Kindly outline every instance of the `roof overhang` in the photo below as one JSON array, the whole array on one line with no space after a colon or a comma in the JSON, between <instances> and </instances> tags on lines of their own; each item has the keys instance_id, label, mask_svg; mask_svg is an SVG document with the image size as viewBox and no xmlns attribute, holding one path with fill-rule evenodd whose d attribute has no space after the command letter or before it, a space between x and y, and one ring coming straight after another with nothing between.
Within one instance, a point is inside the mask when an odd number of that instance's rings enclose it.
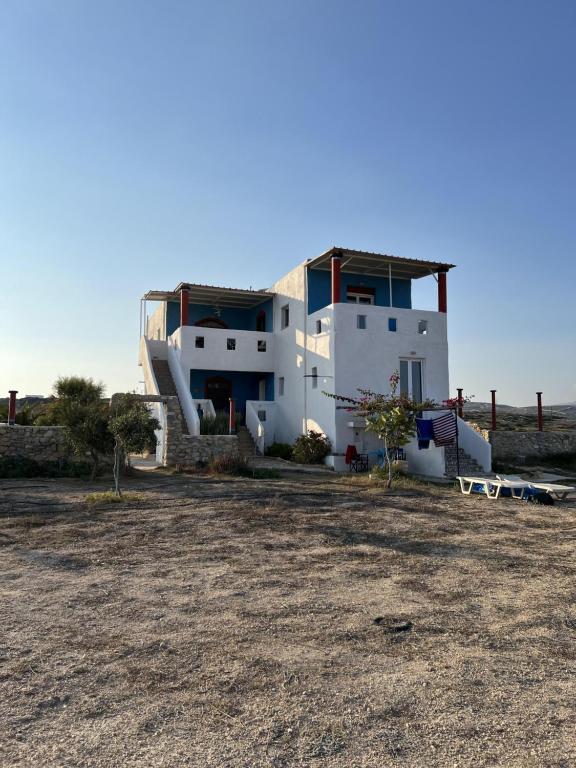
<instances>
[{"instance_id":1,"label":"roof overhang","mask_svg":"<svg viewBox=\"0 0 576 768\"><path fill-rule=\"evenodd\" d=\"M336 247L333 247L319 256L307 262L307 268L330 271L332 256L341 254L341 271L361 275L380 277L390 277L404 279L415 279L450 270L456 265L435 262L411 259L388 255Z\"/></svg>"},{"instance_id":2,"label":"roof overhang","mask_svg":"<svg viewBox=\"0 0 576 768\"><path fill-rule=\"evenodd\" d=\"M189 302L195 304L203 304L225 308L249 309L256 306L273 297L274 293L267 291L259 291L186 283L181 283L172 291L149 291L143 296L143 300L154 301L179 301L181 289L187 287L189 291Z\"/></svg>"}]
</instances>

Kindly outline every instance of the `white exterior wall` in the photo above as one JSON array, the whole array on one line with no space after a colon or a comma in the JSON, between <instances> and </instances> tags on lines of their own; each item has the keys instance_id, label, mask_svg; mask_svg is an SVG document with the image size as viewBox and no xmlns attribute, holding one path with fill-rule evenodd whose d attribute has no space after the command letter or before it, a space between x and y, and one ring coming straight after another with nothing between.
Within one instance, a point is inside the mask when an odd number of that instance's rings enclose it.
<instances>
[{"instance_id":1,"label":"white exterior wall","mask_svg":"<svg viewBox=\"0 0 576 768\"><path fill-rule=\"evenodd\" d=\"M274 341L274 334L262 332L191 326L186 326L175 331L170 338L178 354L183 372L188 381L190 369L200 369L224 371L273 372L275 368ZM227 338L236 338L236 350L227 350ZM204 348L195 348L196 335L204 337ZM258 340L266 340L266 352L258 352Z\"/></svg>"},{"instance_id":2,"label":"white exterior wall","mask_svg":"<svg viewBox=\"0 0 576 768\"><path fill-rule=\"evenodd\" d=\"M273 321L275 348L275 389L274 398L277 404L275 424L277 441L290 443L303 433L305 426L304 414L306 410L305 397L305 361L306 355L304 330L306 326L305 286L306 272L304 264L301 264L273 285L270 290L276 294L273 305L274 316ZM287 328L281 329L281 309L286 305L290 307L290 322ZM279 380L282 376L285 381L285 395L279 396Z\"/></svg>"},{"instance_id":3,"label":"white exterior wall","mask_svg":"<svg viewBox=\"0 0 576 768\"><path fill-rule=\"evenodd\" d=\"M337 394L358 397L358 387L388 394L390 376L399 369L400 359L422 360L423 397L440 402L449 396L447 327L446 314L428 311L342 303L333 307L335 363L335 381ZM422 452L410 445L407 449L410 469L421 474L442 475L444 471L443 450L432 448ZM336 448L339 453L345 452L346 446L355 442L355 430L348 426L350 414L343 410L336 410ZM427 320L427 334L418 334L418 320ZM366 329L357 329L358 314L366 315ZM397 319L397 332L388 331L388 318ZM342 457L336 457L335 468L344 469ZM370 445L374 438L364 435L370 450L375 450Z\"/></svg>"},{"instance_id":4,"label":"white exterior wall","mask_svg":"<svg viewBox=\"0 0 576 768\"><path fill-rule=\"evenodd\" d=\"M160 306L156 309L152 315L146 319L145 335L150 339L161 340L166 340L166 311L167 303L163 301Z\"/></svg>"}]
</instances>

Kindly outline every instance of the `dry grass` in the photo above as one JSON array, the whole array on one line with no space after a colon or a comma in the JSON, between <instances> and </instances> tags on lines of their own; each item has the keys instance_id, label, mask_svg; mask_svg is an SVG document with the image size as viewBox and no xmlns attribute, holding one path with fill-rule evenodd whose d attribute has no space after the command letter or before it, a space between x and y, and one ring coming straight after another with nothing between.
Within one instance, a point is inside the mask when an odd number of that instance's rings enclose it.
<instances>
[{"instance_id":1,"label":"dry grass","mask_svg":"<svg viewBox=\"0 0 576 768\"><path fill-rule=\"evenodd\" d=\"M453 490L405 485L388 493L362 479L301 477L260 482L251 479L153 476L129 481L140 500L89 509L84 503L87 487L77 481L4 481L0 483L0 539L3 567L0 727L0 765L84 768L317 766L335 768L363 766L567 768L576 764L576 713L574 707L576 660L575 505L545 507L457 495Z\"/></svg>"}]
</instances>

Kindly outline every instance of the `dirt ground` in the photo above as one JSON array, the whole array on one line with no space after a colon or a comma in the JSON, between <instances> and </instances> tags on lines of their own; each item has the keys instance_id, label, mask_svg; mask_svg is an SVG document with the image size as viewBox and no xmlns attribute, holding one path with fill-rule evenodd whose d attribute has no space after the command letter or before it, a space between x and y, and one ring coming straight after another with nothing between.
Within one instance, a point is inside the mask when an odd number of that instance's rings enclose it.
<instances>
[{"instance_id":1,"label":"dirt ground","mask_svg":"<svg viewBox=\"0 0 576 768\"><path fill-rule=\"evenodd\" d=\"M226 479L146 473L128 483L142 498L125 505L90 508L82 502L87 492L108 487L105 481L0 481L1 624L0 669L0 765L9 766L108 768L203 766L213 767L314 766L325 768L367 766L568 768L576 765L576 504L547 506L463 496L449 488L404 487L388 493L360 479L301 476L278 480Z\"/></svg>"}]
</instances>

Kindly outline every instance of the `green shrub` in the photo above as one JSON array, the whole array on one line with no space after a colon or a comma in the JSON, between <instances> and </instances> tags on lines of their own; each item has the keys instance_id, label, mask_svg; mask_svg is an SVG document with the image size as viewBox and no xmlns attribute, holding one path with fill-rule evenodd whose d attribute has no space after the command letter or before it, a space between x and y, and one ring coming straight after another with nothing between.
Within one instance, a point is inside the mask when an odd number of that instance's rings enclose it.
<instances>
[{"instance_id":1,"label":"green shrub","mask_svg":"<svg viewBox=\"0 0 576 768\"><path fill-rule=\"evenodd\" d=\"M216 474L241 474L248 471L248 462L246 457L236 454L230 454L228 455L224 455L213 458L209 464L209 470Z\"/></svg>"},{"instance_id":2,"label":"green shrub","mask_svg":"<svg viewBox=\"0 0 576 768\"><path fill-rule=\"evenodd\" d=\"M267 456L279 458L287 460L292 460L293 456L293 448L290 444L284 443L274 442L266 449L265 454Z\"/></svg>"},{"instance_id":3,"label":"green shrub","mask_svg":"<svg viewBox=\"0 0 576 768\"><path fill-rule=\"evenodd\" d=\"M222 435L229 434L229 416L224 413L217 413L216 416L203 416L200 420L200 433L207 435Z\"/></svg>"},{"instance_id":4,"label":"green shrub","mask_svg":"<svg viewBox=\"0 0 576 768\"><path fill-rule=\"evenodd\" d=\"M293 457L296 462L304 464L314 464L321 463L326 456L330 454L331 450L331 444L327 437L321 433L311 430L307 434L300 436L295 442L293 448Z\"/></svg>"},{"instance_id":5,"label":"green shrub","mask_svg":"<svg viewBox=\"0 0 576 768\"><path fill-rule=\"evenodd\" d=\"M45 461L41 462L22 456L0 457L0 478L24 478L49 477L56 478L60 477L83 478L90 477L92 470L91 463L84 461L72 461L68 459L63 459L56 461Z\"/></svg>"}]
</instances>

